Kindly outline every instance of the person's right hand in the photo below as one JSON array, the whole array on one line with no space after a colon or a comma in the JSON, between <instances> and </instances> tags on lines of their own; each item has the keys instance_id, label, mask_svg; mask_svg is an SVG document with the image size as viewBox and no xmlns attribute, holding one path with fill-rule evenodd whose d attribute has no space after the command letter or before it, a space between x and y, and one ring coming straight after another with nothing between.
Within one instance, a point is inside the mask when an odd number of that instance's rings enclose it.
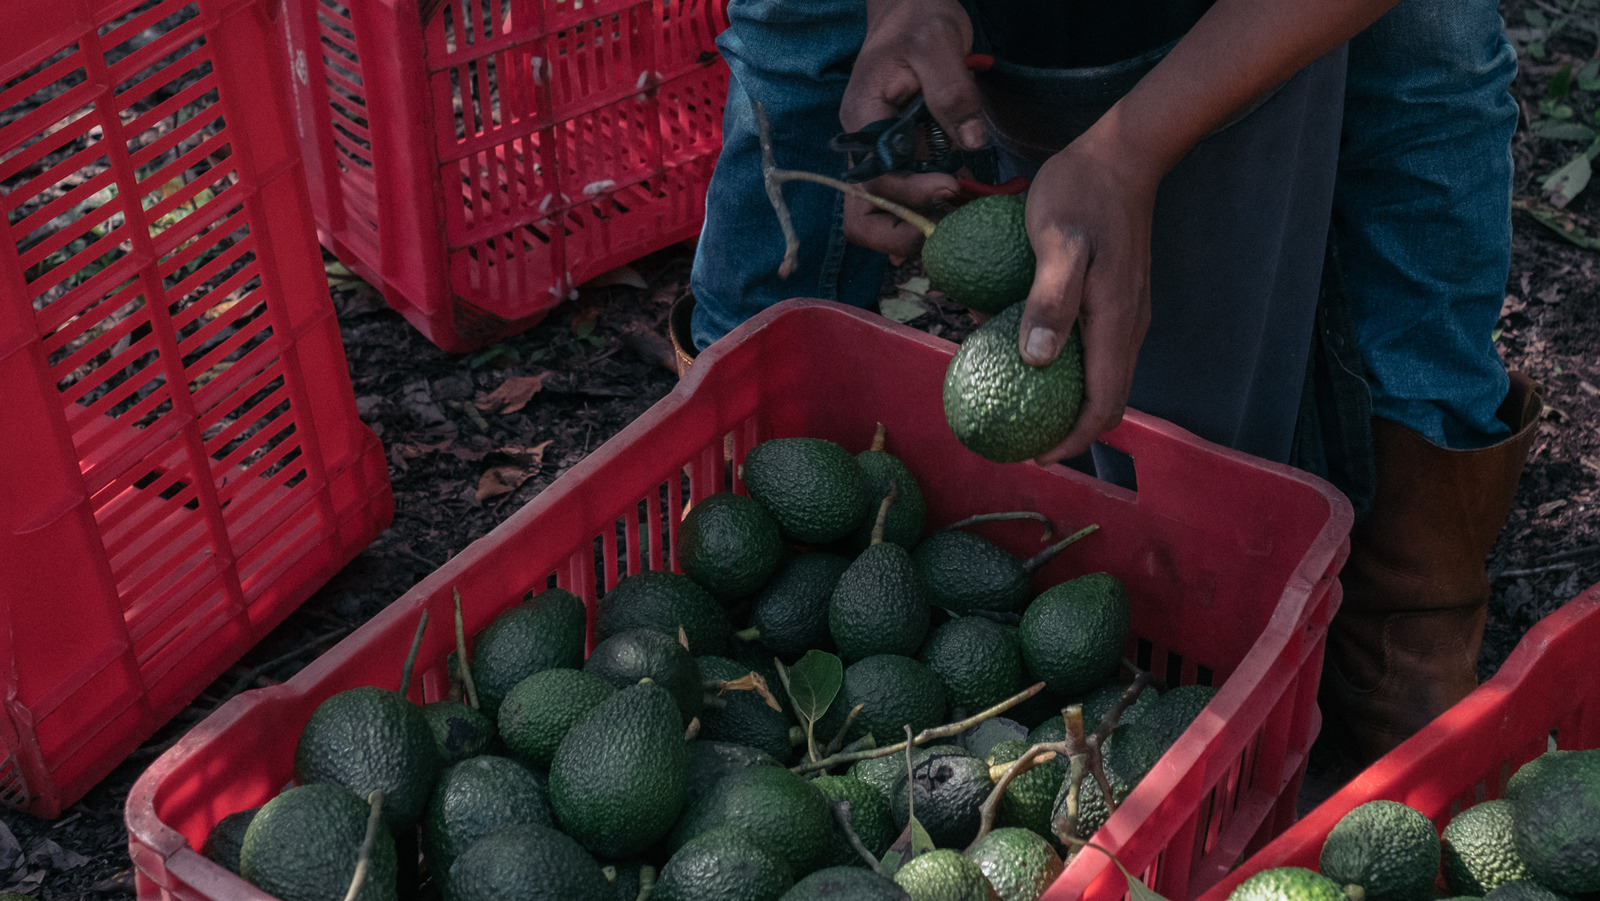
<instances>
[{"instance_id":1,"label":"person's right hand","mask_svg":"<svg viewBox=\"0 0 1600 901\"><path fill-rule=\"evenodd\" d=\"M855 131L872 122L896 116L921 93L933 117L963 149L980 150L986 140L976 84L964 62L972 47L972 26L967 14L956 0L868 0L868 21L866 37L851 74L841 106L841 123L846 131ZM843 228L851 242L897 256L915 256L924 238L918 229L860 199L846 197ZM914 175L886 175L863 184L864 190L922 212L937 213L956 197L958 189L955 177L940 172Z\"/></svg>"}]
</instances>

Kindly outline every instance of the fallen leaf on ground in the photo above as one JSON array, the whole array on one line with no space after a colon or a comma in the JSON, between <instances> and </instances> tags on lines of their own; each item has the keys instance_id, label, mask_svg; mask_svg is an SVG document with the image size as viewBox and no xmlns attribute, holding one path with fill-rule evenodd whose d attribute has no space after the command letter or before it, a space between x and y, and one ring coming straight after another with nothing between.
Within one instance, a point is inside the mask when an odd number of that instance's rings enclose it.
<instances>
[{"instance_id":1,"label":"fallen leaf on ground","mask_svg":"<svg viewBox=\"0 0 1600 901\"><path fill-rule=\"evenodd\" d=\"M490 454L497 458L504 458L510 462L495 465L486 470L481 477L475 492L476 499L481 502L489 498L513 492L537 472L542 462L545 450L552 441L548 440L532 447L509 446L497 449Z\"/></svg>"},{"instance_id":2,"label":"fallen leaf on ground","mask_svg":"<svg viewBox=\"0 0 1600 901\"><path fill-rule=\"evenodd\" d=\"M551 372L546 371L537 375L529 376L515 376L507 379L487 395L482 395L473 402L479 410L501 414L515 413L523 409L535 394L539 392Z\"/></svg>"}]
</instances>

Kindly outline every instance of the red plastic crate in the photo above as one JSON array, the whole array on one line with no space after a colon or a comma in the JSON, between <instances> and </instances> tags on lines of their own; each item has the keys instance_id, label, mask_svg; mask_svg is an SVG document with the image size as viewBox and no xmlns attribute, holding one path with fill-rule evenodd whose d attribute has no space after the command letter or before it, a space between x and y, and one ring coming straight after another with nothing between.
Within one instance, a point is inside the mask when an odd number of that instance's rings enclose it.
<instances>
[{"instance_id":1,"label":"red plastic crate","mask_svg":"<svg viewBox=\"0 0 1600 901\"><path fill-rule=\"evenodd\" d=\"M1098 834L1135 871L1150 871L1156 887L1176 899L1210 865L1220 874L1252 844L1288 826L1306 753L1317 727L1314 702L1326 627L1340 598L1335 573L1345 556L1352 511L1341 494L1310 476L1205 443L1174 426L1133 412L1107 439L1135 457L1140 490L1118 488L1066 468L991 464L960 447L943 419L940 385L954 345L858 310L822 301L792 300L765 312L710 349L670 394L522 508L285 684L242 694L201 723L146 771L127 800L129 839L142 899L257 898L246 884L196 853L211 826L228 813L265 802L290 780L295 737L320 700L351 686L394 683L422 610L429 611L431 625L419 654L417 699L440 698L447 689L446 657L452 649L452 589L461 590L469 635L532 590L560 584L590 603L627 573L670 567L679 518L687 503L736 484L733 465L757 442L780 436L817 435L863 450L880 420L888 426L889 448L920 474L931 523L949 522L976 512L1038 508L1066 528L1096 521L1101 528L1040 571L1040 587L1089 571L1113 571L1126 582L1134 605L1129 655L1172 683L1212 680L1223 685L1212 705ZM1105 858L1090 851L1069 868L1049 897L1121 898L1126 886ZM1037 523L1001 523L990 535L1016 553L1038 549Z\"/></svg>"},{"instance_id":2,"label":"red plastic crate","mask_svg":"<svg viewBox=\"0 0 1600 901\"><path fill-rule=\"evenodd\" d=\"M359 420L286 110L273 24L257 0L100 0L78 3L11 0L0 43L0 194L11 240L0 243L0 659L0 803L51 818L82 795L376 536L393 515L386 465L377 438Z\"/></svg>"},{"instance_id":3,"label":"red plastic crate","mask_svg":"<svg viewBox=\"0 0 1600 901\"><path fill-rule=\"evenodd\" d=\"M436 345L451 352L472 350L532 326L586 279L699 233L706 189L721 143L721 118L729 75L713 41L726 24L722 0L284 0L281 28L291 52L292 90L315 214L323 242Z\"/></svg>"},{"instance_id":4,"label":"red plastic crate","mask_svg":"<svg viewBox=\"0 0 1600 901\"><path fill-rule=\"evenodd\" d=\"M1500 797L1506 781L1521 765L1552 748L1579 749L1600 747L1600 667L1596 667L1596 649L1600 647L1600 587L1598 583L1542 620L1529 631L1493 677L1406 742L1379 760L1207 892L1201 901L1222 901L1246 878L1268 868L1293 865L1316 869L1325 837L1345 814L1364 802L1382 799L1406 803L1432 818L1441 830L1455 814L1481 801Z\"/></svg>"}]
</instances>

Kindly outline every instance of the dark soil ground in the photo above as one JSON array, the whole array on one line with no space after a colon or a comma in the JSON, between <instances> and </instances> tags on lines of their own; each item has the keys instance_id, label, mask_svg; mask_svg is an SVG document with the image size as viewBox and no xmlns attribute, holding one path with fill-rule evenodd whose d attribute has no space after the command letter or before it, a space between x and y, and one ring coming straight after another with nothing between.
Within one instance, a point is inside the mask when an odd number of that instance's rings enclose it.
<instances>
[{"instance_id":1,"label":"dark soil ground","mask_svg":"<svg viewBox=\"0 0 1600 901\"><path fill-rule=\"evenodd\" d=\"M49 822L8 811L0 831L0 887L45 899L134 897L121 808L135 777L161 752L235 690L281 682L492 528L673 388L664 338L668 304L684 287L692 249L680 245L638 261L609 286L588 285L535 329L484 352L455 356L438 351L359 281L333 281L358 408L387 448L396 503L394 524L300 610L61 818ZM1593 134L1550 126L1593 124L1600 79L1577 77L1596 55L1597 20L1591 0L1517 0L1504 8L1523 63L1516 88L1525 112L1514 149L1518 173L1513 262L1498 342L1509 366L1527 373L1545 386L1547 407L1509 520L1488 561L1493 594L1480 671L1493 673L1531 624L1600 578L1600 405L1600 251L1600 190L1581 193L1561 211L1541 188L1545 178L1587 148ZM933 297L912 325L956 340L971 326L964 316ZM513 413L484 400L510 380L548 373L541 388ZM893 297L917 272L914 265L899 268L884 294Z\"/></svg>"}]
</instances>

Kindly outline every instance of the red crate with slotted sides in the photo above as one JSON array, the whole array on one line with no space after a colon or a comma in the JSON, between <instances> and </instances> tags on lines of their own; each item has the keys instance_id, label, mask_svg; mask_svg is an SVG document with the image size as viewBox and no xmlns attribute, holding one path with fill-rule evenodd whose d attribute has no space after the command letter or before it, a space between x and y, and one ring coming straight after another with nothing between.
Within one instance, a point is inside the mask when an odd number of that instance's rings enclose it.
<instances>
[{"instance_id":1,"label":"red crate with slotted sides","mask_svg":"<svg viewBox=\"0 0 1600 901\"><path fill-rule=\"evenodd\" d=\"M50 818L78 799L374 538L392 517L392 497L381 445L359 420L287 110L276 26L261 0L12 0L0 43L0 192L10 239L0 246L0 629L0 803Z\"/></svg>"},{"instance_id":2,"label":"red crate with slotted sides","mask_svg":"<svg viewBox=\"0 0 1600 901\"><path fill-rule=\"evenodd\" d=\"M530 327L589 278L699 233L707 187L719 147L728 73L713 40L727 24L722 0L283 0L282 35L289 49L293 102L321 241L437 346L452 352L472 350Z\"/></svg>"},{"instance_id":3,"label":"red crate with slotted sides","mask_svg":"<svg viewBox=\"0 0 1600 901\"><path fill-rule=\"evenodd\" d=\"M1224 901L1241 882L1260 871L1285 865L1317 869L1323 842L1338 821L1358 805L1374 800L1396 801L1412 806L1434 820L1440 831L1459 812L1482 801L1501 797L1508 779L1525 763L1551 749L1600 749L1600 667L1595 664L1600 642L1600 587L1598 583L1552 612L1527 632L1494 676L1423 729L1369 767L1203 895L1200 901Z\"/></svg>"},{"instance_id":4,"label":"red crate with slotted sides","mask_svg":"<svg viewBox=\"0 0 1600 901\"><path fill-rule=\"evenodd\" d=\"M284 684L243 693L214 712L146 770L128 797L125 821L141 899L256 898L250 886L197 851L221 817L265 802L290 782L296 737L316 706L337 691L361 685L394 686L422 613L430 615L415 666L414 700L447 696L455 591L462 597L464 633L470 636L530 592L557 584L578 594L590 606L621 577L646 569L673 568L680 517L691 504L719 490L743 491L737 466L756 443L775 437L814 436L864 451L881 421L889 449L918 476L931 524L947 524L976 513L1037 509L1063 530L1099 526L1036 573L1036 589L1088 572L1111 571L1128 586L1133 622L1126 655L1169 685L1201 682L1220 686L1211 704L1096 834L1097 840L1169 898L1188 898L1293 821L1295 796L1318 724L1315 699L1326 629L1340 598L1335 573L1347 553L1351 506L1332 486L1305 474L1209 444L1173 425L1133 412L1106 439L1132 456L1137 482L1130 490L1066 468L992 464L960 446L942 413L942 382L954 345L869 313L824 301L794 299L764 311L706 351L675 390L507 519ZM1107 857L1090 851L1078 855L1045 897L1120 899L1128 887ZM1017 555L1040 547L1037 522L996 524L989 536Z\"/></svg>"}]
</instances>

